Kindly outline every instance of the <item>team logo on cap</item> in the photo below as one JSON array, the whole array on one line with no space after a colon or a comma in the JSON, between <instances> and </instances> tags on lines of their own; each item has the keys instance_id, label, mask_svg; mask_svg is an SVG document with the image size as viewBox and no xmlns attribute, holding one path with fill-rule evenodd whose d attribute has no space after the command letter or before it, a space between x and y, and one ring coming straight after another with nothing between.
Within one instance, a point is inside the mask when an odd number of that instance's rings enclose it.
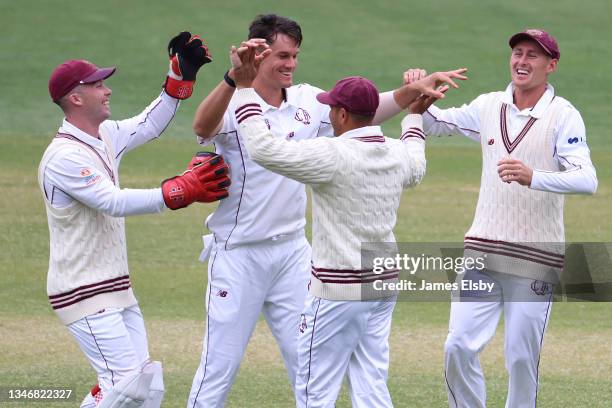
<instances>
[{"instance_id":1,"label":"team logo on cap","mask_svg":"<svg viewBox=\"0 0 612 408\"><path fill-rule=\"evenodd\" d=\"M305 125L309 125L310 123L311 117L307 111L306 111L302 108L298 108L294 118L297 121L301 122Z\"/></svg>"},{"instance_id":2,"label":"team logo on cap","mask_svg":"<svg viewBox=\"0 0 612 408\"><path fill-rule=\"evenodd\" d=\"M536 29L530 29L526 30L526 33L533 36L540 36L544 34L543 31Z\"/></svg>"}]
</instances>

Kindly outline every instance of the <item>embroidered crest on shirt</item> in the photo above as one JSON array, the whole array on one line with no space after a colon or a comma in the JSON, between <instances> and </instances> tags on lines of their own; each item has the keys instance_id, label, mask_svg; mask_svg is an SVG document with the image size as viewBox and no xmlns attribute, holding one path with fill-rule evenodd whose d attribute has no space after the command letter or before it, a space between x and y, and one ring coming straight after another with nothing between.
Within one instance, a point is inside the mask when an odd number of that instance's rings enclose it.
<instances>
[{"instance_id":1,"label":"embroidered crest on shirt","mask_svg":"<svg viewBox=\"0 0 612 408\"><path fill-rule=\"evenodd\" d=\"M310 122L311 118L308 112L302 108L298 108L295 115L294 119L304 124L304 125L308 125L312 122Z\"/></svg>"}]
</instances>

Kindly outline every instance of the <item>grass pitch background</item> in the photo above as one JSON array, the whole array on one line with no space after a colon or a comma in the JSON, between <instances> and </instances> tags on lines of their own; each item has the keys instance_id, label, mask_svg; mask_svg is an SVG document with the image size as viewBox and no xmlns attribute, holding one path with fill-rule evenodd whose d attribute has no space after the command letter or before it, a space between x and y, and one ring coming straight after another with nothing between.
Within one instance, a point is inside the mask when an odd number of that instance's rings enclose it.
<instances>
[{"instance_id":1,"label":"grass pitch background","mask_svg":"<svg viewBox=\"0 0 612 408\"><path fill-rule=\"evenodd\" d=\"M470 80L448 95L442 106L459 105L484 92L503 89L509 81L507 38L515 32L531 26L548 28L559 40L562 55L558 72L551 77L557 93L569 99L582 113L599 179L599 190L595 197L569 196L566 201L565 220L568 241L612 241L610 213L612 148L608 144L610 115L608 75L612 70L612 52L609 47L611 4L606 0L537 2L521 0L508 3L481 1L381 2L321 1L295 2L197 1L165 2L159 1L0 1L2 91L0 101L0 243L0 386L76 386L78 402L96 378L73 340L48 307L45 288L48 253L48 236L44 208L35 179L38 161L62 119L59 109L50 103L46 86L52 67L69 58L87 58L101 66L116 65L119 72L107 82L113 90L112 105L114 119L134 115L156 96L167 69L165 45L178 31L188 29L204 36L216 60L202 69L193 98L183 103L175 120L161 139L125 156L121 169L122 187L154 187L162 179L180 172L197 148L190 125L197 104L220 79L227 68L227 49L245 37L248 24L257 13L274 12L294 18L302 25L304 38L296 80L328 89L342 76L362 74L375 81L382 91L398 86L404 69L420 66L430 71L468 66ZM166 407L183 407L201 354L204 314L205 268L196 261L204 231L202 220L215 207L200 205L181 211L127 219L129 260L133 284L146 318L152 356L165 362ZM611 304L564 303L554 305L540 366L539 407L606 407L612 398ZM472 219L478 192L480 160L479 145L457 138L442 138L428 141L428 174L421 186L403 197L396 233L399 241L460 241ZM390 390L396 406L439 407L446 405L442 349L447 329L448 303L399 303L395 311L391 339ZM233 407L291 407L292 396L275 343L264 323L255 332L227 405ZM482 356L491 407L503 407L507 381L503 359L502 328ZM399 133L399 117L383 125L386 135ZM351 406L344 391L337 406ZM47 406L39 403L15 403L6 406Z\"/></svg>"}]
</instances>

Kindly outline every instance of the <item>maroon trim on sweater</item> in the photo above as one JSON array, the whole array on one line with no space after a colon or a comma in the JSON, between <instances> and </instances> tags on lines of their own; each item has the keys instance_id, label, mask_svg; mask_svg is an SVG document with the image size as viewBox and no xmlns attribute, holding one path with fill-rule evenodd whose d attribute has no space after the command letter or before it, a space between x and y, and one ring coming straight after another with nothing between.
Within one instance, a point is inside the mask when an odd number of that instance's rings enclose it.
<instances>
[{"instance_id":1,"label":"maroon trim on sweater","mask_svg":"<svg viewBox=\"0 0 612 408\"><path fill-rule=\"evenodd\" d=\"M537 119L533 117L530 118L513 142L510 142L507 127L507 117L506 113L508 105L503 103L501 108L500 115L500 124L502 140L505 146L508 153L512 153L525 136Z\"/></svg>"},{"instance_id":2,"label":"maroon trim on sweater","mask_svg":"<svg viewBox=\"0 0 612 408\"><path fill-rule=\"evenodd\" d=\"M411 127L413 128L410 128L405 132L401 135L400 140L404 140L408 138L419 138L423 140L426 138L424 132L420 129L415 127Z\"/></svg>"},{"instance_id":3,"label":"maroon trim on sweater","mask_svg":"<svg viewBox=\"0 0 612 408\"><path fill-rule=\"evenodd\" d=\"M488 243L501 244L512 247L519 248L527 250L563 260L565 256L562 254L552 252L539 249L524 245L509 242L505 241L486 239L477 237L465 236L465 240L479 241L481 242Z\"/></svg>"},{"instance_id":4,"label":"maroon trim on sweater","mask_svg":"<svg viewBox=\"0 0 612 408\"><path fill-rule=\"evenodd\" d=\"M84 293L78 297L66 303L57 302L56 304L52 304L53 309L60 309L74 304L90 298L101 294L108 293L123 291L128 290L131 286L129 282L121 285L115 285L105 288L98 289L90 292Z\"/></svg>"},{"instance_id":5,"label":"maroon trim on sweater","mask_svg":"<svg viewBox=\"0 0 612 408\"><path fill-rule=\"evenodd\" d=\"M320 278L312 271L312 275L317 279L323 283L347 284L360 284L369 283L381 280L388 280L395 279L399 277L399 273L395 273L391 275L385 276L387 275L379 275L375 278L365 279L358 279L346 280L330 279Z\"/></svg>"},{"instance_id":6,"label":"maroon trim on sweater","mask_svg":"<svg viewBox=\"0 0 612 408\"><path fill-rule=\"evenodd\" d=\"M91 284L83 285L79 287L73 289L67 292L62 293L53 295L49 295L49 299L56 299L68 296L78 291L85 289L89 289L94 287L99 286L105 285L112 282L116 282L122 280L129 280L129 275L124 275L119 277L118 277L99 282Z\"/></svg>"},{"instance_id":7,"label":"maroon trim on sweater","mask_svg":"<svg viewBox=\"0 0 612 408\"><path fill-rule=\"evenodd\" d=\"M382 143L386 142L384 136L356 136L356 137L349 138L355 140L356 140L364 142L374 142Z\"/></svg>"}]
</instances>

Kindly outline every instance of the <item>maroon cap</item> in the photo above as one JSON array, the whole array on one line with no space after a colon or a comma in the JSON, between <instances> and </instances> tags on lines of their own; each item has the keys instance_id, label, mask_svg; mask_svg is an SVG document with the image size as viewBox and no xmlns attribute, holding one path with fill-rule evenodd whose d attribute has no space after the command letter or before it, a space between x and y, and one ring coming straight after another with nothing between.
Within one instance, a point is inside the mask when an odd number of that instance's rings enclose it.
<instances>
[{"instance_id":1,"label":"maroon cap","mask_svg":"<svg viewBox=\"0 0 612 408\"><path fill-rule=\"evenodd\" d=\"M100 68L88 61L84 60L68 60L56 67L50 77L48 85L50 95L52 100L56 102L67 94L79 84L84 84L91 83L108 78L115 72L116 67Z\"/></svg>"},{"instance_id":2,"label":"maroon cap","mask_svg":"<svg viewBox=\"0 0 612 408\"><path fill-rule=\"evenodd\" d=\"M560 59L560 53L558 45L556 39L547 32L543 30L535 29L528 29L524 31L516 34L512 36L509 40L509 44L512 49L519 42L523 40L532 40L537 42L544 50L544 51L554 59Z\"/></svg>"},{"instance_id":3,"label":"maroon cap","mask_svg":"<svg viewBox=\"0 0 612 408\"><path fill-rule=\"evenodd\" d=\"M324 104L332 106L340 106L352 113L365 116L374 116L379 104L379 93L373 82L363 77L354 76L342 79L337 82L331 91L327 92L319 93L316 97L318 101Z\"/></svg>"}]
</instances>

